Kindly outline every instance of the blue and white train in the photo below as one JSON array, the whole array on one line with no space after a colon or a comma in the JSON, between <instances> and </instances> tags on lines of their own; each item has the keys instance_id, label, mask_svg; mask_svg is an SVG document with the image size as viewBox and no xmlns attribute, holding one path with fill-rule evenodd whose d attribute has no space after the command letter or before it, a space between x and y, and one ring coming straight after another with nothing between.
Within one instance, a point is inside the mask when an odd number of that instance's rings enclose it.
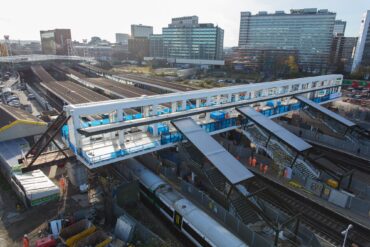
<instances>
[{"instance_id":1,"label":"blue and white train","mask_svg":"<svg viewBox=\"0 0 370 247\"><path fill-rule=\"evenodd\" d=\"M216 221L188 200L155 174L134 159L131 159L126 162L125 166L138 178L140 189L140 196L143 202L154 206L180 231L192 242L197 246L217 247L221 247L225 246L230 247L246 247L246 244Z\"/></svg>"}]
</instances>

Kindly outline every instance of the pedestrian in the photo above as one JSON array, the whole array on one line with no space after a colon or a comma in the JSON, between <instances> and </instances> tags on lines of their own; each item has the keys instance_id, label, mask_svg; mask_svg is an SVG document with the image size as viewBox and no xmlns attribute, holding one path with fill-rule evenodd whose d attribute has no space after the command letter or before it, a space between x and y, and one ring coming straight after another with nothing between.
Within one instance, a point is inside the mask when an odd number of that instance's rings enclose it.
<instances>
[{"instance_id":1,"label":"pedestrian","mask_svg":"<svg viewBox=\"0 0 370 247\"><path fill-rule=\"evenodd\" d=\"M29 247L30 246L29 243L29 239L27 234L24 234L23 239L23 247Z\"/></svg>"},{"instance_id":2,"label":"pedestrian","mask_svg":"<svg viewBox=\"0 0 370 247\"><path fill-rule=\"evenodd\" d=\"M252 162L252 167L256 167L257 161L255 157L253 157Z\"/></svg>"},{"instance_id":3,"label":"pedestrian","mask_svg":"<svg viewBox=\"0 0 370 247\"><path fill-rule=\"evenodd\" d=\"M264 172L263 171L264 164L262 163L260 163L260 167L258 168L260 168L260 172Z\"/></svg>"},{"instance_id":4,"label":"pedestrian","mask_svg":"<svg viewBox=\"0 0 370 247\"><path fill-rule=\"evenodd\" d=\"M59 181L60 189L62 197L63 195L64 197L65 191L65 178L63 177L61 177Z\"/></svg>"}]
</instances>

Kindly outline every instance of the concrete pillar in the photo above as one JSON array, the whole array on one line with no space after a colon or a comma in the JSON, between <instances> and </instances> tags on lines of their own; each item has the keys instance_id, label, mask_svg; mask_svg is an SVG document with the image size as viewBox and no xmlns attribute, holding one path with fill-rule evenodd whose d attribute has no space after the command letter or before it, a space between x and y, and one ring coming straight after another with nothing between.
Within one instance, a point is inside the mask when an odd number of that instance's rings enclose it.
<instances>
[{"instance_id":1,"label":"concrete pillar","mask_svg":"<svg viewBox=\"0 0 370 247\"><path fill-rule=\"evenodd\" d=\"M186 111L186 100L183 100L182 103L181 107L182 111Z\"/></svg>"},{"instance_id":2,"label":"concrete pillar","mask_svg":"<svg viewBox=\"0 0 370 247\"><path fill-rule=\"evenodd\" d=\"M206 116L205 119L207 123L210 121L210 112L206 112Z\"/></svg>"},{"instance_id":3,"label":"concrete pillar","mask_svg":"<svg viewBox=\"0 0 370 247\"><path fill-rule=\"evenodd\" d=\"M196 99L196 108L199 108L201 103L201 99Z\"/></svg>"},{"instance_id":4,"label":"concrete pillar","mask_svg":"<svg viewBox=\"0 0 370 247\"><path fill-rule=\"evenodd\" d=\"M157 136L158 134L158 125L159 124L156 123L152 124L153 130L153 136ZM157 116L158 112L158 105L152 105L152 116Z\"/></svg>"},{"instance_id":5,"label":"concrete pillar","mask_svg":"<svg viewBox=\"0 0 370 247\"><path fill-rule=\"evenodd\" d=\"M177 111L177 102L173 102L171 103L171 107L172 113L173 113Z\"/></svg>"},{"instance_id":6,"label":"concrete pillar","mask_svg":"<svg viewBox=\"0 0 370 247\"><path fill-rule=\"evenodd\" d=\"M255 91L251 91L250 94L251 99L255 98Z\"/></svg>"},{"instance_id":7,"label":"concrete pillar","mask_svg":"<svg viewBox=\"0 0 370 247\"><path fill-rule=\"evenodd\" d=\"M158 105L152 105L152 116L157 116L158 112Z\"/></svg>"},{"instance_id":8,"label":"concrete pillar","mask_svg":"<svg viewBox=\"0 0 370 247\"><path fill-rule=\"evenodd\" d=\"M216 103L218 106L221 102L221 95L217 95L216 99Z\"/></svg>"},{"instance_id":9,"label":"concrete pillar","mask_svg":"<svg viewBox=\"0 0 370 247\"><path fill-rule=\"evenodd\" d=\"M209 106L211 103L211 97L209 96L207 96L206 102L206 106Z\"/></svg>"},{"instance_id":10,"label":"concrete pillar","mask_svg":"<svg viewBox=\"0 0 370 247\"><path fill-rule=\"evenodd\" d=\"M227 97L227 102L230 103L232 99L232 95L230 92Z\"/></svg>"},{"instance_id":11,"label":"concrete pillar","mask_svg":"<svg viewBox=\"0 0 370 247\"><path fill-rule=\"evenodd\" d=\"M240 97L239 93L236 93L235 96L235 102L239 101L239 95Z\"/></svg>"},{"instance_id":12,"label":"concrete pillar","mask_svg":"<svg viewBox=\"0 0 370 247\"><path fill-rule=\"evenodd\" d=\"M118 133L119 144L121 147L122 148L123 148L125 143L124 136L124 130L119 130Z\"/></svg>"},{"instance_id":13,"label":"concrete pillar","mask_svg":"<svg viewBox=\"0 0 370 247\"><path fill-rule=\"evenodd\" d=\"M152 123L153 131L153 136L158 136L158 125L159 124L155 123L153 125Z\"/></svg>"},{"instance_id":14,"label":"concrete pillar","mask_svg":"<svg viewBox=\"0 0 370 247\"><path fill-rule=\"evenodd\" d=\"M123 148L125 143L124 138L124 130L122 129L123 130L118 130L118 134L119 146L120 144L121 148ZM118 109L116 110L117 114L117 120L118 122L123 121L123 111L122 109Z\"/></svg>"},{"instance_id":15,"label":"concrete pillar","mask_svg":"<svg viewBox=\"0 0 370 247\"><path fill-rule=\"evenodd\" d=\"M81 136L80 135L77 131L77 129L81 128L81 121L78 115L73 114L73 109L71 112L72 116L72 120L70 126L70 132L68 133L73 133L72 139L71 137L70 140L71 141L73 145L74 144L77 149L81 148L81 144L82 144L81 140Z\"/></svg>"},{"instance_id":16,"label":"concrete pillar","mask_svg":"<svg viewBox=\"0 0 370 247\"><path fill-rule=\"evenodd\" d=\"M148 117L149 115L149 106L143 106L143 115L144 117Z\"/></svg>"}]
</instances>

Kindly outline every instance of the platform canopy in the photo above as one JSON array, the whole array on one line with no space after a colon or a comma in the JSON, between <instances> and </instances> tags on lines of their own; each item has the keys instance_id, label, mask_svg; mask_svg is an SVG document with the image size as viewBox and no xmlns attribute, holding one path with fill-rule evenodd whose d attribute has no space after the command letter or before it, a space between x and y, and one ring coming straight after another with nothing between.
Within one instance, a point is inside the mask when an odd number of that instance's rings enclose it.
<instances>
[{"instance_id":1,"label":"platform canopy","mask_svg":"<svg viewBox=\"0 0 370 247\"><path fill-rule=\"evenodd\" d=\"M194 144L199 151L208 158L211 163L220 171L231 184L236 184L248 179L254 176L250 171L233 156L221 145L214 139L191 118L182 118L184 119L173 120L172 122L175 127L193 144Z\"/></svg>"},{"instance_id":2,"label":"platform canopy","mask_svg":"<svg viewBox=\"0 0 370 247\"><path fill-rule=\"evenodd\" d=\"M301 96L295 96L296 99L320 112L329 117L346 126L347 127L354 127L356 124L349 120L335 113L320 105L305 97Z\"/></svg>"},{"instance_id":3,"label":"platform canopy","mask_svg":"<svg viewBox=\"0 0 370 247\"><path fill-rule=\"evenodd\" d=\"M299 152L303 152L313 147L302 139L290 132L269 118L258 112L251 107L240 107L242 108L237 108L237 110L257 125L262 128L269 133L274 136L288 145L292 148Z\"/></svg>"}]
</instances>

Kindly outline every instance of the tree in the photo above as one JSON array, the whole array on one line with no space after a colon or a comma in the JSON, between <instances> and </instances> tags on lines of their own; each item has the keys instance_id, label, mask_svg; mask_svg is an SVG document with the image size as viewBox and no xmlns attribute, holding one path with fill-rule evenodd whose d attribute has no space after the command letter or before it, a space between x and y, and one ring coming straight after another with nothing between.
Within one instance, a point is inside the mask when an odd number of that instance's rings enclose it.
<instances>
[{"instance_id":1,"label":"tree","mask_svg":"<svg viewBox=\"0 0 370 247\"><path fill-rule=\"evenodd\" d=\"M298 73L298 64L297 64L295 56L291 55L290 55L286 61L286 65L287 64L291 75L294 75Z\"/></svg>"}]
</instances>

